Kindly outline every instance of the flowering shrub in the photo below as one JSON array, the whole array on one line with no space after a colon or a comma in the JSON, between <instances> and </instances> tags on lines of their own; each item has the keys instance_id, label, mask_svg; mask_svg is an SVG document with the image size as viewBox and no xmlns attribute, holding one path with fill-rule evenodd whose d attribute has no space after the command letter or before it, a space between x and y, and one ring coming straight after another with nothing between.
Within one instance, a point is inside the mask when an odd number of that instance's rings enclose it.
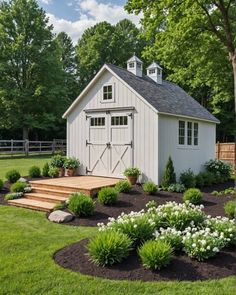
<instances>
[{"instance_id":1,"label":"flowering shrub","mask_svg":"<svg viewBox=\"0 0 236 295\"><path fill-rule=\"evenodd\" d=\"M168 188L167 190L171 192L175 192L182 193L185 191L185 186L183 184L179 183L174 183L176 184L171 184Z\"/></svg>"},{"instance_id":2,"label":"flowering shrub","mask_svg":"<svg viewBox=\"0 0 236 295\"><path fill-rule=\"evenodd\" d=\"M206 170L212 173L221 177L224 182L230 178L232 168L230 164L226 162L220 160L214 159L213 161L213 159L205 163L205 166Z\"/></svg>"},{"instance_id":3,"label":"flowering shrub","mask_svg":"<svg viewBox=\"0 0 236 295\"><path fill-rule=\"evenodd\" d=\"M220 251L220 249L224 247L225 243L224 239L222 236L218 236L218 233L210 231L210 228L207 228L199 230L198 229L193 227L193 228L190 227L185 230L185 236L183 237L184 251L191 257L195 258L200 261L202 261L216 255L216 253Z\"/></svg>"},{"instance_id":4,"label":"flowering shrub","mask_svg":"<svg viewBox=\"0 0 236 295\"><path fill-rule=\"evenodd\" d=\"M99 228L100 226L100 231L110 229L121 232L128 235L133 242L133 244L138 245L142 243L147 240L152 238L155 228L156 225L154 220L147 214L142 210L139 212L131 212L130 214L126 214L122 213L117 219L111 218L107 218L110 220L109 221L106 226L102 223L98 224Z\"/></svg>"},{"instance_id":5,"label":"flowering shrub","mask_svg":"<svg viewBox=\"0 0 236 295\"><path fill-rule=\"evenodd\" d=\"M157 202L153 200L150 201L146 204L146 208L149 209L156 208L157 206Z\"/></svg>"},{"instance_id":6,"label":"flowering shrub","mask_svg":"<svg viewBox=\"0 0 236 295\"><path fill-rule=\"evenodd\" d=\"M24 188L24 193L30 193L32 190L31 186L29 185Z\"/></svg>"},{"instance_id":7,"label":"flowering shrub","mask_svg":"<svg viewBox=\"0 0 236 295\"><path fill-rule=\"evenodd\" d=\"M161 240L169 244L172 248L176 250L180 250L182 247L182 232L177 230L174 228L169 227L165 229L164 228L160 228L159 231L155 231L154 236L156 240Z\"/></svg>"},{"instance_id":8,"label":"flowering shrub","mask_svg":"<svg viewBox=\"0 0 236 295\"><path fill-rule=\"evenodd\" d=\"M120 262L127 257L132 248L132 241L128 237L128 236L120 232L108 231L98 233L98 235L91 239L87 247L90 255L91 259L95 264L104 266L107 265L112 265L116 263Z\"/></svg>"},{"instance_id":9,"label":"flowering shrub","mask_svg":"<svg viewBox=\"0 0 236 295\"><path fill-rule=\"evenodd\" d=\"M174 202L168 202L165 204L157 207L156 210L156 215L162 214L162 222L167 224L167 226L176 228L178 230L182 230L189 226L190 224L194 224L196 225L200 224L205 220L206 216L202 210L205 207L202 205L197 206L187 202L183 204L179 204Z\"/></svg>"},{"instance_id":10,"label":"flowering shrub","mask_svg":"<svg viewBox=\"0 0 236 295\"><path fill-rule=\"evenodd\" d=\"M225 245L228 246L229 244L233 244L236 243L236 226L235 221L236 220L232 219L231 220L226 217L222 217L220 216L213 218L211 218L210 216L204 221L205 226L210 228L212 232L217 232L219 236L224 238Z\"/></svg>"},{"instance_id":11,"label":"flowering shrub","mask_svg":"<svg viewBox=\"0 0 236 295\"><path fill-rule=\"evenodd\" d=\"M156 270L161 268L169 263L172 257L173 250L172 250L171 246L163 241L159 240L155 241L150 240L143 244L138 250L139 255L145 268Z\"/></svg>"}]
</instances>

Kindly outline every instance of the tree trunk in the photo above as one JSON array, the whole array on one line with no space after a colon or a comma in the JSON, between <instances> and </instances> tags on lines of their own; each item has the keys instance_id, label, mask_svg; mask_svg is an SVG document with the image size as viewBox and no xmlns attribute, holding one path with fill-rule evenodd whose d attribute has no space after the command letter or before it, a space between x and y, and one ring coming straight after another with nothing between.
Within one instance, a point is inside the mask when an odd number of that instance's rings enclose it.
<instances>
[{"instance_id":1,"label":"tree trunk","mask_svg":"<svg viewBox=\"0 0 236 295\"><path fill-rule=\"evenodd\" d=\"M23 140L28 140L29 138L29 128L25 127L23 127Z\"/></svg>"}]
</instances>

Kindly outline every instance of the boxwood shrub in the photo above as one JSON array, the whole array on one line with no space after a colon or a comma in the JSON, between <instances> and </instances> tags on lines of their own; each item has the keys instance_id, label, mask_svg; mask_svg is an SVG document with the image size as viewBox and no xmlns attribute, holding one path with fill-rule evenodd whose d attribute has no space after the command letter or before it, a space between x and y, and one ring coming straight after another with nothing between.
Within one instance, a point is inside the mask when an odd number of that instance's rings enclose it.
<instances>
[{"instance_id":1,"label":"boxwood shrub","mask_svg":"<svg viewBox=\"0 0 236 295\"><path fill-rule=\"evenodd\" d=\"M117 192L122 193L129 193L131 191L132 187L130 183L128 183L130 182L126 180L123 180L119 181L115 186L115 190L116 188Z\"/></svg>"},{"instance_id":2,"label":"boxwood shrub","mask_svg":"<svg viewBox=\"0 0 236 295\"><path fill-rule=\"evenodd\" d=\"M189 189L184 193L183 198L184 201L188 201L193 204L200 204L202 201L202 194L200 190L196 188L193 188Z\"/></svg>"},{"instance_id":3,"label":"boxwood shrub","mask_svg":"<svg viewBox=\"0 0 236 295\"><path fill-rule=\"evenodd\" d=\"M15 183L21 176L20 174L17 170L13 169L13 170L8 171L5 176L7 180L11 183Z\"/></svg>"},{"instance_id":4,"label":"boxwood shrub","mask_svg":"<svg viewBox=\"0 0 236 295\"><path fill-rule=\"evenodd\" d=\"M33 166L29 168L29 172L28 172L30 177L35 178L37 178L41 176L41 171L39 167L37 166Z\"/></svg>"},{"instance_id":5,"label":"boxwood shrub","mask_svg":"<svg viewBox=\"0 0 236 295\"><path fill-rule=\"evenodd\" d=\"M120 232L116 232L111 230L107 230L109 231L100 232L93 238L90 241L87 247L91 259L95 264L103 266L109 266L120 262L127 257L132 249L132 242L127 235Z\"/></svg>"},{"instance_id":6,"label":"boxwood shrub","mask_svg":"<svg viewBox=\"0 0 236 295\"><path fill-rule=\"evenodd\" d=\"M101 204L106 205L112 205L116 203L118 198L118 194L115 188L110 187L106 187L101 189L98 194L98 200Z\"/></svg>"},{"instance_id":7,"label":"boxwood shrub","mask_svg":"<svg viewBox=\"0 0 236 295\"><path fill-rule=\"evenodd\" d=\"M236 215L236 201L228 201L224 206L224 210L226 215L230 218L234 218Z\"/></svg>"},{"instance_id":8,"label":"boxwood shrub","mask_svg":"<svg viewBox=\"0 0 236 295\"><path fill-rule=\"evenodd\" d=\"M88 196L82 193L72 193L69 199L68 208L69 210L78 216L85 217L93 215L95 208L95 204L93 200Z\"/></svg>"}]
</instances>

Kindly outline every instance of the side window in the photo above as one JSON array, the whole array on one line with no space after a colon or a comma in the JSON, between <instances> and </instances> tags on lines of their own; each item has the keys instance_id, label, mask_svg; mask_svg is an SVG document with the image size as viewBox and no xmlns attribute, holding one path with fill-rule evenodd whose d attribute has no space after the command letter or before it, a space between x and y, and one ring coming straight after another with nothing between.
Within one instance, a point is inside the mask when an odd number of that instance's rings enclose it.
<instances>
[{"instance_id":1,"label":"side window","mask_svg":"<svg viewBox=\"0 0 236 295\"><path fill-rule=\"evenodd\" d=\"M194 145L197 146L198 145L198 141L199 129L198 123L194 123Z\"/></svg>"},{"instance_id":2,"label":"side window","mask_svg":"<svg viewBox=\"0 0 236 295\"><path fill-rule=\"evenodd\" d=\"M179 121L179 145L184 145L185 143L185 121Z\"/></svg>"},{"instance_id":3,"label":"side window","mask_svg":"<svg viewBox=\"0 0 236 295\"><path fill-rule=\"evenodd\" d=\"M105 85L107 86L103 86L103 100L106 101L113 100L113 92L112 85Z\"/></svg>"},{"instance_id":4,"label":"side window","mask_svg":"<svg viewBox=\"0 0 236 295\"><path fill-rule=\"evenodd\" d=\"M90 119L90 126L92 127L96 127L105 126L105 117L93 117L91 118Z\"/></svg>"},{"instance_id":5,"label":"side window","mask_svg":"<svg viewBox=\"0 0 236 295\"><path fill-rule=\"evenodd\" d=\"M111 117L111 125L114 126L127 126L128 124L128 117L126 116L115 116Z\"/></svg>"},{"instance_id":6,"label":"side window","mask_svg":"<svg viewBox=\"0 0 236 295\"><path fill-rule=\"evenodd\" d=\"M188 145L192 145L192 122L187 122L187 143Z\"/></svg>"}]
</instances>

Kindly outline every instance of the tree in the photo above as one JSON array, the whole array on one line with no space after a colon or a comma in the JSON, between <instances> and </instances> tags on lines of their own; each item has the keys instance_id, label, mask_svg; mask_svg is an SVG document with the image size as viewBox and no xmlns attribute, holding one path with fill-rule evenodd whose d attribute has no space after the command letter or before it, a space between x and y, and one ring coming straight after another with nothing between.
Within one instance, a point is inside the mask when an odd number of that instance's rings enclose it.
<instances>
[{"instance_id":1,"label":"tree","mask_svg":"<svg viewBox=\"0 0 236 295\"><path fill-rule=\"evenodd\" d=\"M174 169L173 162L171 158L172 157L169 157L166 165L164 173L162 179L161 183L162 187L167 188L172 184L176 183L176 175Z\"/></svg>"},{"instance_id":2,"label":"tree","mask_svg":"<svg viewBox=\"0 0 236 295\"><path fill-rule=\"evenodd\" d=\"M76 49L77 66L80 88L80 92L85 87L104 63L111 63L124 67L128 59L135 51L137 55L140 55L143 48L146 43L140 39L139 34L140 32L131 21L124 19L113 26L106 22L99 23L85 31L78 43Z\"/></svg>"},{"instance_id":3,"label":"tree","mask_svg":"<svg viewBox=\"0 0 236 295\"><path fill-rule=\"evenodd\" d=\"M48 20L44 11L38 7L36 0L12 0L8 2L4 1L0 3L0 90L1 128L16 129L22 128L23 132L23 138L27 139L29 135L29 131L33 129L46 130L53 130L61 120L61 116L67 104L64 86L64 78L63 71L60 60L60 53L56 42L53 40L52 27L48 25Z\"/></svg>"},{"instance_id":4,"label":"tree","mask_svg":"<svg viewBox=\"0 0 236 295\"><path fill-rule=\"evenodd\" d=\"M236 78L235 63L236 29L236 5L235 1L229 0L214 0L180 1L172 0L146 1L130 0L127 4L126 9L130 12L138 13L143 12L144 16L142 22L146 38L151 38L155 39L155 45L145 49L144 55L147 57L159 58L164 66L170 71L169 79L178 83L194 96L200 96L200 102L209 109L222 120L222 125L219 129L221 137L226 137L235 134L236 127L234 123L233 129L228 123L228 116L232 125L233 112L232 105L234 100L233 89ZM232 128L227 128L228 133L224 134L227 126Z\"/></svg>"}]
</instances>

